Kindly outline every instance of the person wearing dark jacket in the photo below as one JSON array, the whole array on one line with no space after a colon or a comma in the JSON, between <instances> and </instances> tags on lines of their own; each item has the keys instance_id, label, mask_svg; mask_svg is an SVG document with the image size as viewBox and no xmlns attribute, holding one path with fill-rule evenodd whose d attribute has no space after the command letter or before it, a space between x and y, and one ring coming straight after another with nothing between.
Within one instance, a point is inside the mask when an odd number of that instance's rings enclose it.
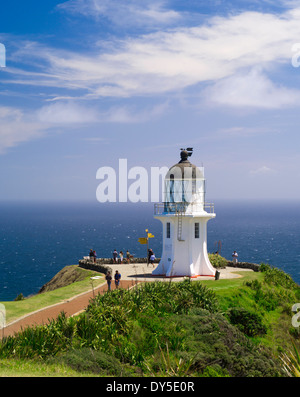
<instances>
[{"instance_id":1,"label":"person wearing dark jacket","mask_svg":"<svg viewBox=\"0 0 300 397\"><path fill-rule=\"evenodd\" d=\"M120 288L119 287L121 276L121 275L118 271L117 269L114 276L116 289Z\"/></svg>"}]
</instances>

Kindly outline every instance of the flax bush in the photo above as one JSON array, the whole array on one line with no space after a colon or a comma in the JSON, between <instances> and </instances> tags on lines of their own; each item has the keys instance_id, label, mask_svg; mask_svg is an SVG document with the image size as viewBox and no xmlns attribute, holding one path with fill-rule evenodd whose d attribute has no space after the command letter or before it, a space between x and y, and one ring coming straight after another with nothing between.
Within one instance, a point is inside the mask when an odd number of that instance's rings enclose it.
<instances>
[{"instance_id":1,"label":"flax bush","mask_svg":"<svg viewBox=\"0 0 300 397\"><path fill-rule=\"evenodd\" d=\"M54 355L61 351L67 350L73 337L75 330L75 319L67 319L63 311L56 320L52 320L49 324L26 328L20 332L14 337L10 336L3 339L0 345L0 357L8 357L13 356L23 358L44 358L50 355Z\"/></svg>"},{"instance_id":2,"label":"flax bush","mask_svg":"<svg viewBox=\"0 0 300 397\"><path fill-rule=\"evenodd\" d=\"M209 289L200 282L188 279L182 282L158 282L141 284L130 290L118 289L99 295L92 299L86 311L73 318L67 318L63 313L47 325L26 329L14 337L4 338L0 344L0 358L13 357L46 359L61 362L83 371L90 371L95 363L94 373L114 375L121 375L121 368L126 368L133 374L151 375L153 372L161 376L169 373L173 376L194 376L214 374L228 374L232 376L273 376L280 373L267 352L256 351L248 335L262 335L265 330L258 312L243 310L236 300L236 308L225 308L225 313L220 313L218 302L214 291ZM254 296L262 303L268 291L272 291L272 285L264 282L250 282L240 288L239 294L254 302ZM276 297L270 293L268 306ZM260 308L262 304L257 303L255 308ZM226 316L232 321L231 325Z\"/></svg>"},{"instance_id":3,"label":"flax bush","mask_svg":"<svg viewBox=\"0 0 300 397\"><path fill-rule=\"evenodd\" d=\"M213 312L217 310L218 306L216 297L214 292L198 282L192 282L188 279L182 282L160 282L146 283L133 290L127 291L121 290L113 291L109 294L99 295L92 301L88 309L89 313L93 312L95 308L104 305L110 307L116 305L122 305L123 308L126 307L131 311L131 315L144 312L163 315L170 314L188 313L189 309L195 306L203 308Z\"/></svg>"},{"instance_id":4,"label":"flax bush","mask_svg":"<svg viewBox=\"0 0 300 397\"><path fill-rule=\"evenodd\" d=\"M200 283L187 280L183 282L163 282L147 283L132 290L115 290L103 295L99 295L91 301L88 310L75 318L67 318L64 313L47 325L28 328L20 332L14 337L4 338L0 346L0 357L6 357L13 356L27 358L54 356L60 352L66 351L72 348L91 348L115 354L120 359L134 364L142 362L145 354L152 354L158 347L158 339L163 347L168 344L170 349L176 350L183 347L185 339L182 329L177 327L174 322L168 322L167 318L175 314L187 314L194 306L214 312L218 309L215 294ZM141 333L135 341L130 335Z\"/></svg>"}]
</instances>

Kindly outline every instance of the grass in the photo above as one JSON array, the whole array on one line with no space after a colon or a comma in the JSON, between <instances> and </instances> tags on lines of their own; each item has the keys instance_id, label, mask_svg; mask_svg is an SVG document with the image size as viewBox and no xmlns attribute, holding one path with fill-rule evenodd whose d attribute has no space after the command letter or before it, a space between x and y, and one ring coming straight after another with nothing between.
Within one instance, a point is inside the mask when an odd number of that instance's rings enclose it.
<instances>
[{"instance_id":1,"label":"grass","mask_svg":"<svg viewBox=\"0 0 300 397\"><path fill-rule=\"evenodd\" d=\"M118 290L102 295L98 295L91 301L87 311L75 317L68 319L62 315L48 326L32 328L22 333L16 338L8 338L1 348L0 373L6 376L28 376L73 376L75 372L79 375L114 376L169 376L225 376L282 376L282 363L279 358L281 353L289 350L292 342L299 347L299 336L291 332L291 306L300 298L299 289L292 280L281 271L265 266L264 272L243 271L239 273L242 277L233 279L174 282L163 282L145 283L132 290Z\"/></svg>"},{"instance_id":2,"label":"grass","mask_svg":"<svg viewBox=\"0 0 300 397\"><path fill-rule=\"evenodd\" d=\"M79 372L73 369L69 365L62 363L44 363L40 361L38 363L36 360L12 359L0 359L0 377L67 377L90 376L96 376L89 372Z\"/></svg>"},{"instance_id":3,"label":"grass","mask_svg":"<svg viewBox=\"0 0 300 397\"><path fill-rule=\"evenodd\" d=\"M0 302L5 305L6 311L6 320L7 324L25 315L48 306L56 304L84 292L86 292L91 289L92 285L91 284L90 277L97 275L98 277L100 273L80 268L75 265L70 267L76 268L76 270L82 272L85 276L84 280L76 282L67 286L59 288L53 291L35 295L20 301ZM235 272L241 275L242 278L218 280L217 284L214 280L205 280L200 283L216 291L221 290L223 295L225 289L231 290L233 288L239 288L245 280L251 280L259 277L259 273L243 271L244 272ZM104 282L104 275L103 278L99 280L94 280L94 288Z\"/></svg>"},{"instance_id":4,"label":"grass","mask_svg":"<svg viewBox=\"0 0 300 397\"><path fill-rule=\"evenodd\" d=\"M245 282L250 281L257 279L258 280L262 280L263 278L263 274L259 272L247 271L232 271L232 273L240 275L242 277L237 278L227 279L221 279L217 281L213 280L205 280L201 281L202 284L215 291L216 292L220 290L221 292L222 290L222 295L226 294L225 290L227 290L230 295L232 291L232 288L237 289L242 286Z\"/></svg>"},{"instance_id":5,"label":"grass","mask_svg":"<svg viewBox=\"0 0 300 397\"><path fill-rule=\"evenodd\" d=\"M80 268L76 265L70 266L79 271L84 275L84 279L66 286L44 293L35 295L20 301L0 302L5 305L6 313L6 322L7 324L27 314L51 305L53 305L80 294L88 291L92 289L90 277L97 275L98 277L100 273ZM96 287L104 282L104 275L101 279L92 281L95 288Z\"/></svg>"},{"instance_id":6,"label":"grass","mask_svg":"<svg viewBox=\"0 0 300 397\"><path fill-rule=\"evenodd\" d=\"M221 310L224 313L234 308L242 308L246 310L250 313L258 313L262 318L263 322L267 327L267 333L251 339L258 345L262 344L272 350L276 354L281 352L285 349L290 349L292 338L291 332L295 331L291 325L291 308L294 303L300 299L299 292L290 277L280 270L266 265L267 271L261 272L242 272L245 277L238 279L220 280L214 285L208 286L215 291Z\"/></svg>"}]
</instances>

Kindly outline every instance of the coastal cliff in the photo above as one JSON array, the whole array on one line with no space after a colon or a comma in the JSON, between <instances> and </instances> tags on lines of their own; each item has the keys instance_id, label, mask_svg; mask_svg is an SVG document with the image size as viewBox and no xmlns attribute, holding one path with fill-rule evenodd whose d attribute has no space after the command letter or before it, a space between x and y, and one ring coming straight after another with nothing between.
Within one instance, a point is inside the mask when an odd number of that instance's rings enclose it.
<instances>
[{"instance_id":1,"label":"coastal cliff","mask_svg":"<svg viewBox=\"0 0 300 397\"><path fill-rule=\"evenodd\" d=\"M84 280L87 276L86 272L82 271L79 266L73 265L69 265L71 266L66 266L62 269L48 282L43 285L40 289L38 293L42 293L52 291L59 288L64 287L73 283Z\"/></svg>"}]
</instances>

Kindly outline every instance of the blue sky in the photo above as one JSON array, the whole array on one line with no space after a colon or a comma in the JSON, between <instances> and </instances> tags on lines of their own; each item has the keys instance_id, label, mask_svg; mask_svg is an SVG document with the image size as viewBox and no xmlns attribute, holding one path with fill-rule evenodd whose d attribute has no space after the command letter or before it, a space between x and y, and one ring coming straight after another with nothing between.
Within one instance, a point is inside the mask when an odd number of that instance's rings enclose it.
<instances>
[{"instance_id":1,"label":"blue sky","mask_svg":"<svg viewBox=\"0 0 300 397\"><path fill-rule=\"evenodd\" d=\"M97 168L108 166L118 169L118 159L128 158L128 167L172 166L178 159L180 147L194 147L192 161L197 165L204 165L207 182L207 198L211 201L223 199L300 199L299 169L300 165L299 113L300 107L300 69L292 66L293 45L300 42L300 3L288 0L241 1L161 0L80 0L58 1L19 0L2 3L0 14L0 42L6 46L6 67L0 69L0 200L96 200Z\"/></svg>"}]
</instances>

